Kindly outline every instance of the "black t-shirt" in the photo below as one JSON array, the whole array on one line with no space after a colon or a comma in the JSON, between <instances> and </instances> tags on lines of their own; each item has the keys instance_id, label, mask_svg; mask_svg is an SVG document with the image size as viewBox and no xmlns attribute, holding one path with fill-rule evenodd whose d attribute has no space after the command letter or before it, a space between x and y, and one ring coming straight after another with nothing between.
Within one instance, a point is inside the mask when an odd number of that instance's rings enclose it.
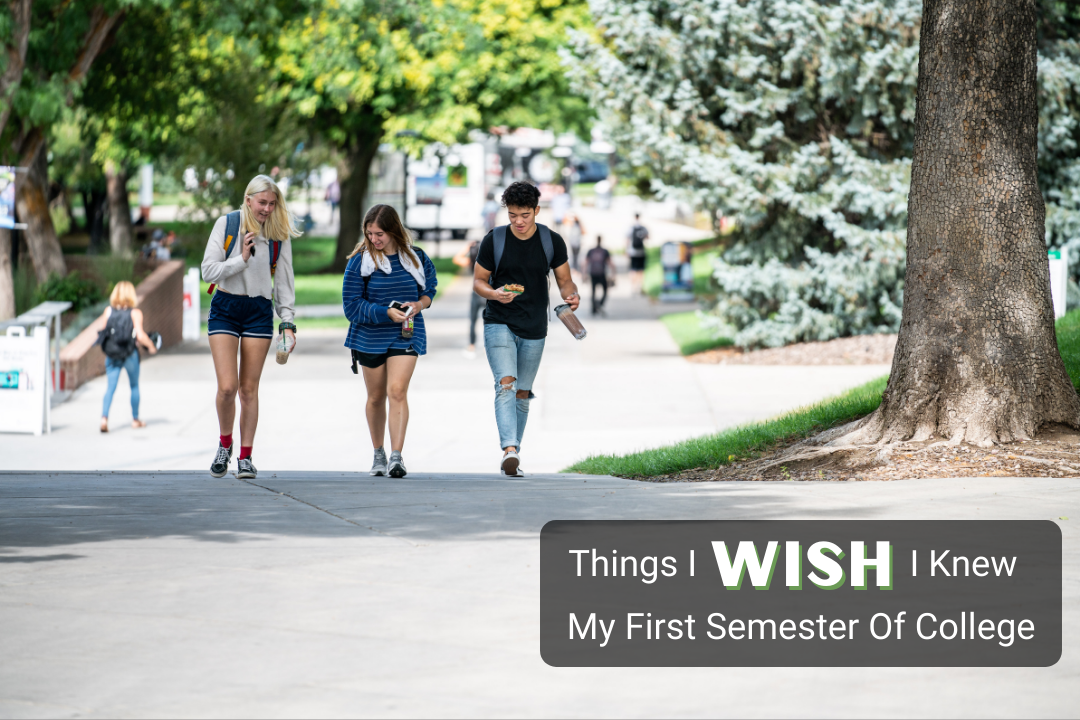
<instances>
[{"instance_id":1,"label":"black t-shirt","mask_svg":"<svg viewBox=\"0 0 1080 720\"><path fill-rule=\"evenodd\" d=\"M538 228L528 240L519 240L507 226L505 244L498 268L491 279L493 287L498 288L508 284L518 284L524 287L524 292L507 305L497 301L488 301L484 315L485 324L505 324L517 336L526 339L541 339L547 336L549 299L548 290L548 271L568 263L568 255L565 242L560 235L552 231L553 258L549 267ZM489 232L481 243L476 262L485 269L491 270L495 267L493 232Z\"/></svg>"}]
</instances>

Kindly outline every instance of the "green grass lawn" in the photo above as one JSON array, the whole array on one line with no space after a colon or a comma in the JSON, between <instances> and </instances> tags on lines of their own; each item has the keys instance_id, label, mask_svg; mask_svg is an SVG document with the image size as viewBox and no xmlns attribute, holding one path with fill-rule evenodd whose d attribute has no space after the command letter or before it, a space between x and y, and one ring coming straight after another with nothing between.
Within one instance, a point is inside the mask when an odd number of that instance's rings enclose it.
<instances>
[{"instance_id":1,"label":"green grass lawn","mask_svg":"<svg viewBox=\"0 0 1080 720\"><path fill-rule=\"evenodd\" d=\"M695 250L691 258L691 263L694 279L694 295L716 295L716 289L712 279L713 263L718 255L719 251L711 246L715 244L715 239L711 238L693 242ZM647 255L646 269L644 275L644 288L646 293L654 298L660 295L663 281L663 276L660 260L660 248L656 247L646 249ZM698 249L702 244L708 247Z\"/></svg>"},{"instance_id":2,"label":"green grass lawn","mask_svg":"<svg viewBox=\"0 0 1080 720\"><path fill-rule=\"evenodd\" d=\"M704 329L696 311L691 311L680 313L674 313L660 317L679 348L682 355L688 355L719 347L731 346L734 342L729 338L715 338L711 331Z\"/></svg>"},{"instance_id":3,"label":"green grass lawn","mask_svg":"<svg viewBox=\"0 0 1080 720\"><path fill-rule=\"evenodd\" d=\"M592 456L563 471L613 475L632 478L654 477L697 468L714 468L739 460L748 459L785 441L804 438L871 413L880 405L881 395L886 386L887 377L883 377L839 395L768 421L752 423L714 434L684 441L673 445L621 456L613 455ZM1080 391L1080 309L1069 313L1056 323L1059 348L1073 384Z\"/></svg>"}]
</instances>

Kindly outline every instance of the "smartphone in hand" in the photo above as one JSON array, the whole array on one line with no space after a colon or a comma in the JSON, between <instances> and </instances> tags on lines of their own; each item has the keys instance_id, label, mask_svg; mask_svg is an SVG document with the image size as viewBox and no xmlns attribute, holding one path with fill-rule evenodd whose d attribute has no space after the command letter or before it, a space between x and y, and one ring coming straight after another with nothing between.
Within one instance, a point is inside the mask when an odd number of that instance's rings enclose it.
<instances>
[{"instance_id":1,"label":"smartphone in hand","mask_svg":"<svg viewBox=\"0 0 1080 720\"><path fill-rule=\"evenodd\" d=\"M391 301L389 307L400 311L405 312L406 316L411 315L415 308L410 305L406 305L398 301Z\"/></svg>"}]
</instances>

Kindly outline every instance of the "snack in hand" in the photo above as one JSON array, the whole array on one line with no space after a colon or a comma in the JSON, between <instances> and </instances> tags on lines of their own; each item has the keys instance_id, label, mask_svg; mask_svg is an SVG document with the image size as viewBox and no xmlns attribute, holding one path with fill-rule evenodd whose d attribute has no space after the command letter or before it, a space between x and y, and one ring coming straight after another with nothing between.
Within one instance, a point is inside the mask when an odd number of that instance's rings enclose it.
<instances>
[{"instance_id":1,"label":"snack in hand","mask_svg":"<svg viewBox=\"0 0 1080 720\"><path fill-rule=\"evenodd\" d=\"M506 284L503 288L504 291L516 294L522 294L524 291L524 287L519 284Z\"/></svg>"}]
</instances>

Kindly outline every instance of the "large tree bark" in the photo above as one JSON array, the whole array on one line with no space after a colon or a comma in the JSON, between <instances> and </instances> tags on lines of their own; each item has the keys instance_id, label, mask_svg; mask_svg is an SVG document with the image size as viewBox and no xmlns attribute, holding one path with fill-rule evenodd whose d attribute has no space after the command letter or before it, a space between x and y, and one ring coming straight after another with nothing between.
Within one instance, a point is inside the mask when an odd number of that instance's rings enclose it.
<instances>
[{"instance_id":1,"label":"large tree bark","mask_svg":"<svg viewBox=\"0 0 1080 720\"><path fill-rule=\"evenodd\" d=\"M361 237L363 215L366 210L362 205L368 189L371 166L377 153L382 134L380 126L375 131L356 138L345 151L344 157L339 164L338 178L340 186L341 197L339 219L340 223L334 262L331 268L336 272L344 272L348 257Z\"/></svg>"},{"instance_id":2,"label":"large tree bark","mask_svg":"<svg viewBox=\"0 0 1080 720\"><path fill-rule=\"evenodd\" d=\"M11 0L7 3L12 27L12 36L6 48L7 61L4 71L0 76L0 135L2 135L10 115L12 106L11 99L22 78L28 46L28 39L31 23L32 0Z\"/></svg>"},{"instance_id":3,"label":"large tree bark","mask_svg":"<svg viewBox=\"0 0 1080 720\"><path fill-rule=\"evenodd\" d=\"M1080 428L1080 404L1057 348L1044 233L1045 208L1037 182L1036 0L926 0L921 32L915 140L909 206L907 265L902 323L889 381L881 407L842 442L888 442L935 437L981 445L1032 438L1041 425L1057 422Z\"/></svg>"},{"instance_id":4,"label":"large tree bark","mask_svg":"<svg viewBox=\"0 0 1080 720\"><path fill-rule=\"evenodd\" d=\"M109 233L111 252L115 255L131 255L133 248L133 239L134 235L129 198L127 188L128 175L121 166L113 161L109 160L105 164L104 168L106 177L109 213Z\"/></svg>"},{"instance_id":5,"label":"large tree bark","mask_svg":"<svg viewBox=\"0 0 1080 720\"><path fill-rule=\"evenodd\" d=\"M15 316L16 312L14 292L13 273L14 269L12 259L12 232L5 228L0 228L0 321L9 319Z\"/></svg>"},{"instance_id":6,"label":"large tree bark","mask_svg":"<svg viewBox=\"0 0 1080 720\"><path fill-rule=\"evenodd\" d=\"M28 172L16 174L16 210L20 221L26 224L25 236L37 280L42 283L52 274L66 275L66 265L49 211L48 196L48 171L46 159L46 147L38 132L29 144L32 155L24 154L22 162L28 168Z\"/></svg>"}]
</instances>

